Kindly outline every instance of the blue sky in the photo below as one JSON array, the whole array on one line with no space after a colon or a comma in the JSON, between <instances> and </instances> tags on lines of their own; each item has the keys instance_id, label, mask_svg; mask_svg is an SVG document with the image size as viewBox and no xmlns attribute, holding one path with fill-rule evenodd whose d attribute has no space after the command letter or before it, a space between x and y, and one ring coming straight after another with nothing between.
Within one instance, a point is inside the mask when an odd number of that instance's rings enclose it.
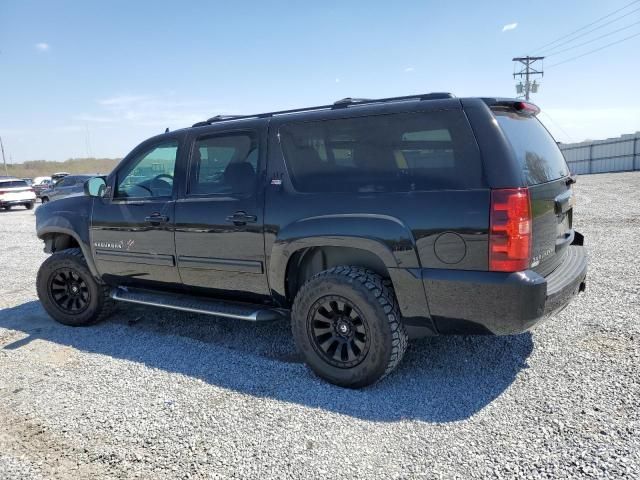
<instances>
[{"instance_id":1,"label":"blue sky","mask_svg":"<svg viewBox=\"0 0 640 480\"><path fill-rule=\"evenodd\" d=\"M0 5L0 135L13 162L37 159L61 160L79 156L122 157L140 141L167 128L176 129L219 113L248 113L327 103L346 96L379 97L447 90L459 96L515 96L512 56L546 53L535 49L628 4L632 0L502 1L324 1L320 2L264 1L225 2L55 1L1 0ZM640 131L640 35L627 41L575 61L547 69L540 92L532 97L545 113L541 117L558 140L568 142ZM640 24L622 32L545 60L545 67L640 31ZM625 18L575 42L576 44L640 20L640 1L619 14Z\"/></svg>"}]
</instances>

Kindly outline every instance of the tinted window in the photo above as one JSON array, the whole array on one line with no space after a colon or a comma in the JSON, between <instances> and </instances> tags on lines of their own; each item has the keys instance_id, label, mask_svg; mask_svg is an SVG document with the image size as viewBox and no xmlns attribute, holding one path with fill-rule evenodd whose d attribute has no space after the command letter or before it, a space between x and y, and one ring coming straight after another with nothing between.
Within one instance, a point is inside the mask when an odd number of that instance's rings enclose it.
<instances>
[{"instance_id":1,"label":"tinted window","mask_svg":"<svg viewBox=\"0 0 640 480\"><path fill-rule=\"evenodd\" d=\"M539 121L534 117L528 117L509 112L497 111L494 112L498 122L509 141L522 167L528 185L534 185L558 179L568 175L569 171L562 153L553 138Z\"/></svg>"},{"instance_id":2,"label":"tinted window","mask_svg":"<svg viewBox=\"0 0 640 480\"><path fill-rule=\"evenodd\" d=\"M193 195L248 193L253 191L255 185L258 155L257 137L251 133L235 133L200 138L195 143L191 160L191 169L189 179L189 193Z\"/></svg>"},{"instance_id":3,"label":"tinted window","mask_svg":"<svg viewBox=\"0 0 640 480\"><path fill-rule=\"evenodd\" d=\"M25 181L21 180L16 180L14 181L4 181L0 182L0 188L21 188L28 187L28 185Z\"/></svg>"},{"instance_id":4,"label":"tinted window","mask_svg":"<svg viewBox=\"0 0 640 480\"><path fill-rule=\"evenodd\" d=\"M58 188L63 187L67 187L75 185L76 181L76 177L70 176L66 176L68 177L65 177L56 185Z\"/></svg>"},{"instance_id":5,"label":"tinted window","mask_svg":"<svg viewBox=\"0 0 640 480\"><path fill-rule=\"evenodd\" d=\"M335 191L384 192L442 189L462 189L482 187L482 168L476 143L467 121L461 111L442 111L430 113L406 113L288 124L281 127L280 134L283 149L294 186L297 190L305 192Z\"/></svg>"},{"instance_id":6,"label":"tinted window","mask_svg":"<svg viewBox=\"0 0 640 480\"><path fill-rule=\"evenodd\" d=\"M177 155L178 141L169 141L156 146L140 155L126 166L118 175L116 197L134 197L138 198L171 196L173 188L173 179Z\"/></svg>"}]
</instances>

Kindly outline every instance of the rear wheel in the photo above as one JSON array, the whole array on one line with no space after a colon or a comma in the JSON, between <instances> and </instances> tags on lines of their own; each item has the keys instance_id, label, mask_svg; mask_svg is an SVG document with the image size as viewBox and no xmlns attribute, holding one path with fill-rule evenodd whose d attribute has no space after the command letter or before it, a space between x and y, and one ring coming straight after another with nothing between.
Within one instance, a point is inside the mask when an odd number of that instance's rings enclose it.
<instances>
[{"instance_id":1,"label":"rear wheel","mask_svg":"<svg viewBox=\"0 0 640 480\"><path fill-rule=\"evenodd\" d=\"M29 202L24 205L27 210L30 210L34 208L34 202Z\"/></svg>"},{"instance_id":2,"label":"rear wheel","mask_svg":"<svg viewBox=\"0 0 640 480\"><path fill-rule=\"evenodd\" d=\"M46 197L42 197L41 199L41 203L46 203L50 200Z\"/></svg>"},{"instance_id":3,"label":"rear wheel","mask_svg":"<svg viewBox=\"0 0 640 480\"><path fill-rule=\"evenodd\" d=\"M339 266L320 273L313 277L300 289L295 299L292 312L292 329L296 344L311 369L321 377L332 383L349 388L360 388L376 382L391 372L400 362L407 348L408 338L402 323L393 291L380 276L371 271L359 267Z\"/></svg>"},{"instance_id":4,"label":"rear wheel","mask_svg":"<svg viewBox=\"0 0 640 480\"><path fill-rule=\"evenodd\" d=\"M38 296L47 313L57 321L65 325L76 326L90 325L98 322L109 314L113 302L109 295L109 288L105 285L98 283L92 275L79 248L74 248L55 252L40 267L37 278L37 290Z\"/></svg>"},{"instance_id":5,"label":"rear wheel","mask_svg":"<svg viewBox=\"0 0 640 480\"><path fill-rule=\"evenodd\" d=\"M7 211L11 210L11 206L9 205L5 206L2 208Z\"/></svg>"}]
</instances>

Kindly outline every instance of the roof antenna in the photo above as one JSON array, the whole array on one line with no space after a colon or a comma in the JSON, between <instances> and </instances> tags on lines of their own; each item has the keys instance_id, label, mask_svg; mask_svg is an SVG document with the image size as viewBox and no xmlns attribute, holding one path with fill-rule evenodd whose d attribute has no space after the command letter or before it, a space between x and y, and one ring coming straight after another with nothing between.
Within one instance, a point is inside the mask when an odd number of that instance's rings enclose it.
<instances>
[{"instance_id":1,"label":"roof antenna","mask_svg":"<svg viewBox=\"0 0 640 480\"><path fill-rule=\"evenodd\" d=\"M164 133L169 133L169 127L166 128Z\"/></svg>"}]
</instances>

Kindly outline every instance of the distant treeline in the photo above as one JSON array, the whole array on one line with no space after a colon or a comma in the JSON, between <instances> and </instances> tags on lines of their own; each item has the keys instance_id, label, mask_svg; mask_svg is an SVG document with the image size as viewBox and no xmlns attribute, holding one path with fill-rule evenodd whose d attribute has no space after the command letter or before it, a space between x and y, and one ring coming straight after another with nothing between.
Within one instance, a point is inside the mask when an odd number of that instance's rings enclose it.
<instances>
[{"instance_id":1,"label":"distant treeline","mask_svg":"<svg viewBox=\"0 0 640 480\"><path fill-rule=\"evenodd\" d=\"M86 173L91 174L95 173L106 174L110 173L121 159L97 158L73 158L62 162L39 160L29 161L19 164L7 164L8 174L20 178L32 178L40 176L49 176L56 172L66 172L76 174L81 174ZM5 169L0 162L0 175L5 175Z\"/></svg>"}]
</instances>

